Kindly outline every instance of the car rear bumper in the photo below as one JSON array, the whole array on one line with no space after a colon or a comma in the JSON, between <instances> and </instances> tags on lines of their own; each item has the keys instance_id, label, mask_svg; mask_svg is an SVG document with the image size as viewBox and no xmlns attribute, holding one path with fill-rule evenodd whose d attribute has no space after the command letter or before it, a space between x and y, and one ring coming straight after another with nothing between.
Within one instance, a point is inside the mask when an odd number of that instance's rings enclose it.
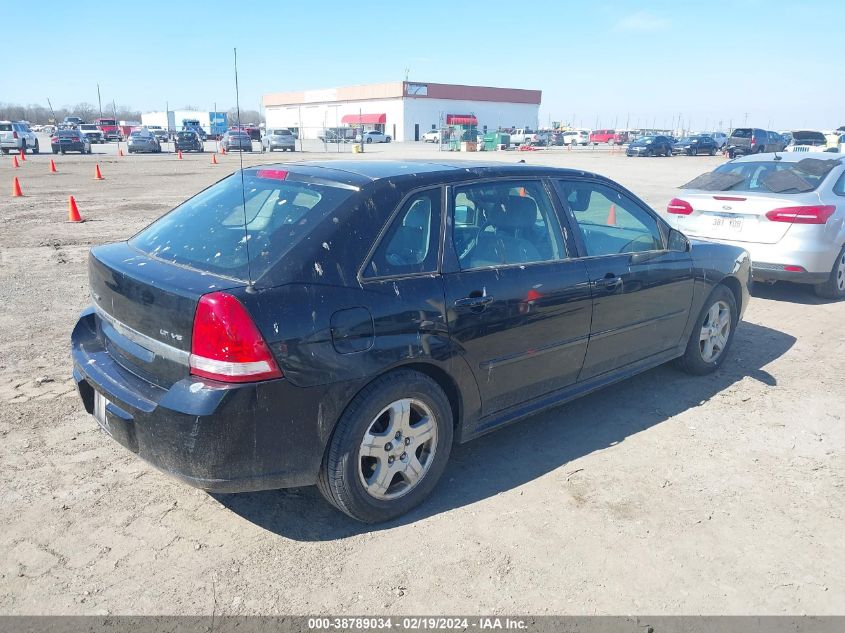
<instances>
[{"instance_id":1,"label":"car rear bumper","mask_svg":"<svg viewBox=\"0 0 845 633\"><path fill-rule=\"evenodd\" d=\"M21 139L15 139L7 141L7 140L0 141L0 148L7 149L21 149Z\"/></svg>"},{"instance_id":2,"label":"car rear bumper","mask_svg":"<svg viewBox=\"0 0 845 633\"><path fill-rule=\"evenodd\" d=\"M66 143L64 144L51 144L51 149L54 151L64 151L81 152L85 151L85 143Z\"/></svg>"},{"instance_id":3,"label":"car rear bumper","mask_svg":"<svg viewBox=\"0 0 845 633\"><path fill-rule=\"evenodd\" d=\"M698 237L733 245L747 250L751 258L753 279L757 281L777 281L786 280L801 283L821 283L827 279L833 266L834 261L841 247L835 243L812 242L805 239L790 239L790 232L778 242L773 244L732 241L701 236L690 235L690 237ZM798 271L786 270L786 266L800 266L803 270Z\"/></svg>"},{"instance_id":4,"label":"car rear bumper","mask_svg":"<svg viewBox=\"0 0 845 633\"><path fill-rule=\"evenodd\" d=\"M86 411L95 415L95 392L105 396L107 402L100 427L115 440L157 468L195 487L214 492L240 492L310 485L315 481L331 426L325 413L329 408L326 388L298 388L284 379L248 384L226 384L187 377L166 388L148 382L119 366L102 342L94 310L90 308L83 312L72 333L73 376Z\"/></svg>"}]
</instances>

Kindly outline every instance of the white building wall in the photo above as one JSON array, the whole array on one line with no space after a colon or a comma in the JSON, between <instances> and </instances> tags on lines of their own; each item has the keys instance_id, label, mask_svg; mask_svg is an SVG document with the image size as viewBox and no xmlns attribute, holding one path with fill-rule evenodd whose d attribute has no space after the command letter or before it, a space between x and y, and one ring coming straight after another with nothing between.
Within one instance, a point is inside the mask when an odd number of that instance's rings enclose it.
<instances>
[{"instance_id":1,"label":"white building wall","mask_svg":"<svg viewBox=\"0 0 845 633\"><path fill-rule=\"evenodd\" d=\"M446 114L473 114L477 117L480 129L494 130L500 127L525 127L536 129L538 125L539 105L480 101L401 98L390 99L348 102L326 102L287 106L268 106L265 110L267 128L278 127L302 128L299 136L304 139L316 139L325 127L335 127L345 125L340 121L344 115L373 114L386 114L385 132L397 141L414 141L415 124L419 124L421 137L426 131L445 123Z\"/></svg>"},{"instance_id":2,"label":"white building wall","mask_svg":"<svg viewBox=\"0 0 845 633\"><path fill-rule=\"evenodd\" d=\"M344 115L373 114L386 114L385 133L394 137L394 124L398 135L401 128L403 110L401 97L393 99L346 102L328 102L286 106L269 106L265 108L266 128L278 127L301 128L300 137L304 139L316 139L325 127L338 127L344 125L341 120Z\"/></svg>"},{"instance_id":3,"label":"white building wall","mask_svg":"<svg viewBox=\"0 0 845 633\"><path fill-rule=\"evenodd\" d=\"M485 125L490 132L500 127L527 127L537 130L539 113L539 105L482 101L406 98L405 103L404 128L396 140L414 140L414 128L417 122L420 126L420 137L427 131L445 124L447 114L474 114L478 120L479 130L483 130Z\"/></svg>"}]
</instances>

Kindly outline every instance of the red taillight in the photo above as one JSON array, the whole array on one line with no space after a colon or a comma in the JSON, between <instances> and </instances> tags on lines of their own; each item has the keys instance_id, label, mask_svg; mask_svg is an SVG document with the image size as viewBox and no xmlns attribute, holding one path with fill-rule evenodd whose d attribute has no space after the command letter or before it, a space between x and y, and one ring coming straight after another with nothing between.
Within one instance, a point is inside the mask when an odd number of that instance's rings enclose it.
<instances>
[{"instance_id":1,"label":"red taillight","mask_svg":"<svg viewBox=\"0 0 845 633\"><path fill-rule=\"evenodd\" d=\"M816 205L812 206L804 206L786 207L774 209L765 214L770 221L800 224L825 224L830 217L836 211L836 207L832 205Z\"/></svg>"},{"instance_id":2,"label":"red taillight","mask_svg":"<svg viewBox=\"0 0 845 633\"><path fill-rule=\"evenodd\" d=\"M190 360L190 374L225 382L251 382L279 378L283 376L263 338L242 303L231 295L221 292L215 292L201 297L197 307L194 319Z\"/></svg>"},{"instance_id":3,"label":"red taillight","mask_svg":"<svg viewBox=\"0 0 845 633\"><path fill-rule=\"evenodd\" d=\"M691 204L684 200L673 198L669 203L667 207L667 212L673 214L686 215L690 215L693 211Z\"/></svg>"},{"instance_id":4,"label":"red taillight","mask_svg":"<svg viewBox=\"0 0 845 633\"><path fill-rule=\"evenodd\" d=\"M58 140L59 140L57 136L52 136L51 138L51 142L58 142Z\"/></svg>"},{"instance_id":5,"label":"red taillight","mask_svg":"<svg viewBox=\"0 0 845 633\"><path fill-rule=\"evenodd\" d=\"M18 133L15 131L13 131L13 139L18 139Z\"/></svg>"},{"instance_id":6,"label":"red taillight","mask_svg":"<svg viewBox=\"0 0 845 633\"><path fill-rule=\"evenodd\" d=\"M805 272L805 269L803 267L795 265L784 265L784 270L788 272Z\"/></svg>"},{"instance_id":7,"label":"red taillight","mask_svg":"<svg viewBox=\"0 0 845 633\"><path fill-rule=\"evenodd\" d=\"M755 140L757 139L752 136L750 143L752 147L756 145L757 141Z\"/></svg>"}]
</instances>

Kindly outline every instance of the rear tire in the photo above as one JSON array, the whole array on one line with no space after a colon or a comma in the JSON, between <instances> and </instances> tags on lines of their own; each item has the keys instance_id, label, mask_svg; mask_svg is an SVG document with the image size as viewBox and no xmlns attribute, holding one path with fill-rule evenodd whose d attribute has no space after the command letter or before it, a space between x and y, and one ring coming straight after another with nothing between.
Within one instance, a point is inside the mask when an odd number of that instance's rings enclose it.
<instances>
[{"instance_id":1,"label":"rear tire","mask_svg":"<svg viewBox=\"0 0 845 633\"><path fill-rule=\"evenodd\" d=\"M32 154L39 154L39 143L37 139L35 142L35 144L32 150Z\"/></svg>"},{"instance_id":2,"label":"rear tire","mask_svg":"<svg viewBox=\"0 0 845 633\"><path fill-rule=\"evenodd\" d=\"M816 295L822 298L829 299L841 299L845 298L845 247L839 253L834 263L829 279L825 282L814 286L814 290Z\"/></svg>"},{"instance_id":3,"label":"rear tire","mask_svg":"<svg viewBox=\"0 0 845 633\"><path fill-rule=\"evenodd\" d=\"M725 285L718 285L708 297L691 333L684 355L678 359L678 365L686 372L693 375L705 375L713 372L721 365L728 353L738 322L738 311L734 295Z\"/></svg>"},{"instance_id":4,"label":"rear tire","mask_svg":"<svg viewBox=\"0 0 845 633\"><path fill-rule=\"evenodd\" d=\"M449 402L440 386L429 377L415 371L399 370L378 378L355 397L341 417L328 444L317 482L318 488L327 501L349 516L359 521L370 523L386 521L406 513L423 501L435 487L446 466L451 448L453 433L453 417Z\"/></svg>"}]
</instances>

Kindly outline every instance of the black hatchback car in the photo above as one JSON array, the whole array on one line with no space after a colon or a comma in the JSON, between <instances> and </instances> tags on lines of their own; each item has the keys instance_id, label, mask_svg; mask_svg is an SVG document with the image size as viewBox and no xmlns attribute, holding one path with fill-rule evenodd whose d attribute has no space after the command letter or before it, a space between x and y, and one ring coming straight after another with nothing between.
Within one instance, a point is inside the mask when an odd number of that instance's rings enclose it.
<instances>
[{"instance_id":1,"label":"black hatchback car","mask_svg":"<svg viewBox=\"0 0 845 633\"><path fill-rule=\"evenodd\" d=\"M175 151L185 151L204 152L204 146L202 141L197 133L193 131L179 131L175 137Z\"/></svg>"},{"instance_id":2,"label":"black hatchback car","mask_svg":"<svg viewBox=\"0 0 845 633\"><path fill-rule=\"evenodd\" d=\"M53 154L72 152L76 152L92 154L92 146L91 141L87 136L77 129L59 129L51 138L51 149Z\"/></svg>"},{"instance_id":3,"label":"black hatchback car","mask_svg":"<svg viewBox=\"0 0 845 633\"><path fill-rule=\"evenodd\" d=\"M205 490L233 492L317 484L326 499L353 518L373 523L408 512L431 492L445 468L453 445L674 359L694 375L713 371L723 362L748 299L749 257L740 247L688 240L633 194L606 178L578 171L519 165L339 160L260 166L240 171L196 195L129 240L93 248L88 259L92 307L83 312L72 334L73 373L85 408L115 440L159 468Z\"/></svg>"},{"instance_id":4,"label":"black hatchback car","mask_svg":"<svg viewBox=\"0 0 845 633\"><path fill-rule=\"evenodd\" d=\"M673 155L673 147L674 141L668 137L659 135L655 136L644 136L637 139L629 144L626 150L627 157L638 156L664 156L668 157Z\"/></svg>"},{"instance_id":5,"label":"black hatchback car","mask_svg":"<svg viewBox=\"0 0 845 633\"><path fill-rule=\"evenodd\" d=\"M690 156L697 156L701 154L705 154L713 156L717 153L718 146L714 138L707 135L696 135L682 138L673 144L673 154L684 154Z\"/></svg>"}]
</instances>

